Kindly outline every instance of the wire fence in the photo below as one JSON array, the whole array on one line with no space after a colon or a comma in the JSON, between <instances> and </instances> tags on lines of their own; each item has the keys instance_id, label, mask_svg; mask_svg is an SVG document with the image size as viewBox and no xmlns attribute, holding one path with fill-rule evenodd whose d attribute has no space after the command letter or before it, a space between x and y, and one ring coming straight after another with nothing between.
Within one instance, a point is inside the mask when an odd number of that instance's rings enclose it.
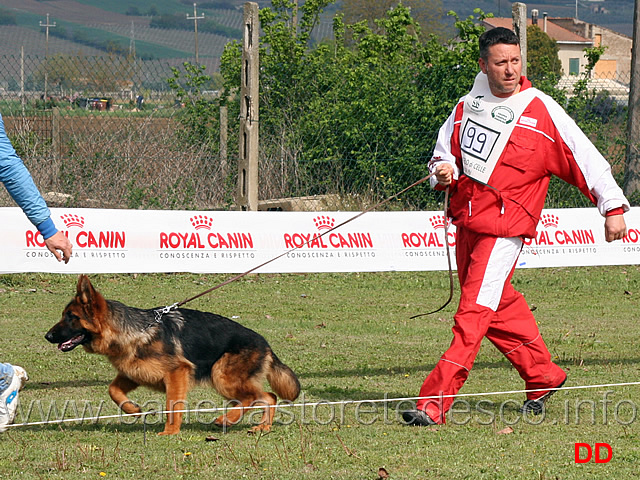
<instances>
[{"instance_id":1,"label":"wire fence","mask_svg":"<svg viewBox=\"0 0 640 480\"><path fill-rule=\"evenodd\" d=\"M188 110L168 84L177 65L157 60L143 61L117 56L81 56L55 55L46 59L39 56L2 56L0 63L0 109L10 138L51 206L116 208L234 210L239 121L238 98L221 99L219 91L199 90L196 97L214 112L205 127L208 133L195 140L186 134ZM389 196L427 174L427 166L439 129L458 99L470 89L457 72L426 68L422 71L395 72L392 82L383 68L374 82L363 86L356 78L329 78L320 74L284 91L262 90L260 100L260 210L361 210ZM589 97L578 113L580 124L609 162L620 185L624 177L629 78L614 77L589 80ZM440 208L441 195L424 185L388 205L389 209L403 210ZM586 207L590 203L574 188L555 178L551 184L547 207ZM570 76L560 84L565 99L571 99L574 86ZM221 135L220 104L228 108L226 135ZM12 202L4 190L0 195L0 206L12 206Z\"/></svg>"}]
</instances>

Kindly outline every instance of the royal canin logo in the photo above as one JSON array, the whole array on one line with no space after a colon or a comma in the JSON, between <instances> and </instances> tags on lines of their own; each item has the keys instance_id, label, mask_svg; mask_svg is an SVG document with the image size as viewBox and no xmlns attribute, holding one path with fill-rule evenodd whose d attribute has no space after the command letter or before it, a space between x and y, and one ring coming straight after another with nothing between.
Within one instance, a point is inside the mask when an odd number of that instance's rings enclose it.
<instances>
[{"instance_id":1,"label":"royal canin logo","mask_svg":"<svg viewBox=\"0 0 640 480\"><path fill-rule=\"evenodd\" d=\"M254 242L251 233L241 232L225 232L225 233L213 231L213 219L205 215L196 215L189 218L190 225L193 227L195 231L176 232L169 232L161 231L159 237L160 249L173 250L186 250L225 249L233 250L238 249L254 249Z\"/></svg>"},{"instance_id":2,"label":"royal canin logo","mask_svg":"<svg viewBox=\"0 0 640 480\"><path fill-rule=\"evenodd\" d=\"M445 229L445 224L448 228L451 224L451 219L445 219L444 215L436 215L431 217L429 221L434 229L435 230L441 229ZM445 223L446 220L446 225Z\"/></svg>"},{"instance_id":3,"label":"royal canin logo","mask_svg":"<svg viewBox=\"0 0 640 480\"><path fill-rule=\"evenodd\" d=\"M318 230L322 231L325 230L329 230L333 228L335 224L335 219L327 216L322 215L314 218L313 220Z\"/></svg>"},{"instance_id":4,"label":"royal canin logo","mask_svg":"<svg viewBox=\"0 0 640 480\"><path fill-rule=\"evenodd\" d=\"M450 227L452 221L441 214L432 216L428 219L433 231L407 232L401 233L402 244L404 248L426 248L445 247L445 226ZM456 237L455 232L447 231L448 244L455 247L456 241ZM442 234L437 231L442 229Z\"/></svg>"},{"instance_id":5,"label":"royal canin logo","mask_svg":"<svg viewBox=\"0 0 640 480\"><path fill-rule=\"evenodd\" d=\"M190 218L191 224L198 230L202 229L211 230L212 225L213 221L210 217L203 215L198 215Z\"/></svg>"},{"instance_id":6,"label":"royal canin logo","mask_svg":"<svg viewBox=\"0 0 640 480\"><path fill-rule=\"evenodd\" d=\"M585 245L592 245L596 244L594 232L590 229L576 229L566 230L561 225L560 218L553 214L543 214L540 219L540 225L544 228L537 230L535 238L531 239L525 239L524 244L530 246L562 246Z\"/></svg>"},{"instance_id":7,"label":"royal canin logo","mask_svg":"<svg viewBox=\"0 0 640 480\"><path fill-rule=\"evenodd\" d=\"M284 233L285 248L334 249L362 249L373 248L373 241L371 233L354 232L348 233L333 232L327 233L334 227L336 222L334 218L325 215L321 215L313 218L313 222L317 230L324 233L317 233L313 232L307 233L300 232L292 233Z\"/></svg>"},{"instance_id":8,"label":"royal canin logo","mask_svg":"<svg viewBox=\"0 0 640 480\"><path fill-rule=\"evenodd\" d=\"M126 234L124 231L94 230L85 230L85 218L79 215L73 214L63 214L60 218L66 229L62 232L71 242L76 247L82 249L122 249L126 248ZM26 247L45 247L44 240L39 232L37 231L26 231Z\"/></svg>"},{"instance_id":9,"label":"royal canin logo","mask_svg":"<svg viewBox=\"0 0 640 480\"><path fill-rule=\"evenodd\" d=\"M64 224L67 228L74 227L84 228L84 218L78 215L72 214L61 214L61 219Z\"/></svg>"},{"instance_id":10,"label":"royal canin logo","mask_svg":"<svg viewBox=\"0 0 640 480\"><path fill-rule=\"evenodd\" d=\"M540 223L542 223L544 227L549 228L549 227L554 228L558 228L559 220L557 216L552 214L543 214L540 219Z\"/></svg>"}]
</instances>

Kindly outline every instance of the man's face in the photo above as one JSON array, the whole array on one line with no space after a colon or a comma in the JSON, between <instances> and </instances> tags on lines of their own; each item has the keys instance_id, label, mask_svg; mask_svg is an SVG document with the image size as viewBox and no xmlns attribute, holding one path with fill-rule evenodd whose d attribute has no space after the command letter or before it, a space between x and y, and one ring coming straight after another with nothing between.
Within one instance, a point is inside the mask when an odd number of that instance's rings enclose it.
<instances>
[{"instance_id":1,"label":"man's face","mask_svg":"<svg viewBox=\"0 0 640 480\"><path fill-rule=\"evenodd\" d=\"M519 45L501 44L497 44L489 47L489 53L486 60L481 58L479 60L479 64L482 72L487 74L490 89L493 95L497 97L508 97L518 92L522 68L520 50Z\"/></svg>"}]
</instances>

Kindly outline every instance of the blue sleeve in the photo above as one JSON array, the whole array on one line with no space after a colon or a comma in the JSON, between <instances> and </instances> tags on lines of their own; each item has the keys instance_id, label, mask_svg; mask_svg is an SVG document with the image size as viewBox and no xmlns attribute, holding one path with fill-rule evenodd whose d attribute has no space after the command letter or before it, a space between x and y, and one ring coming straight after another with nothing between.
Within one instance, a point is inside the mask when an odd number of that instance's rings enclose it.
<instances>
[{"instance_id":1,"label":"blue sleeve","mask_svg":"<svg viewBox=\"0 0 640 480\"><path fill-rule=\"evenodd\" d=\"M48 236L39 228L45 239L56 233L53 221L46 223L50 219L51 213L25 165L15 151L5 131L4 123L0 114L0 179L13 199L23 211L32 224L38 227L43 224ZM52 226L54 231L50 234Z\"/></svg>"},{"instance_id":2,"label":"blue sleeve","mask_svg":"<svg viewBox=\"0 0 640 480\"><path fill-rule=\"evenodd\" d=\"M58 232L53 221L50 216L49 218L37 225L36 226L38 230L42 236L45 240L49 238Z\"/></svg>"}]
</instances>

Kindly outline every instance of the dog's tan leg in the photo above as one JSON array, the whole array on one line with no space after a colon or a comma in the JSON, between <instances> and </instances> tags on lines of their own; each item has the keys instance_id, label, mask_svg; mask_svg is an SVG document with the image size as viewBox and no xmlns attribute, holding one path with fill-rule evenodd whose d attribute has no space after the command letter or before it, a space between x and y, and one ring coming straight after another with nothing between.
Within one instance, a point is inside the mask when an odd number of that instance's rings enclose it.
<instances>
[{"instance_id":1,"label":"dog's tan leg","mask_svg":"<svg viewBox=\"0 0 640 480\"><path fill-rule=\"evenodd\" d=\"M126 414L142 413L140 407L128 398L127 394L139 386L139 384L127 377L119 373L109 386L109 394L112 399Z\"/></svg>"},{"instance_id":2,"label":"dog's tan leg","mask_svg":"<svg viewBox=\"0 0 640 480\"><path fill-rule=\"evenodd\" d=\"M179 433L182 421L182 412L175 410L185 410L187 405L186 399L189 388L191 369L189 366L184 365L173 370L165 376L166 398L167 419L164 431L159 435L171 435Z\"/></svg>"},{"instance_id":3,"label":"dog's tan leg","mask_svg":"<svg viewBox=\"0 0 640 480\"><path fill-rule=\"evenodd\" d=\"M219 417L213 423L222 427L236 425L245 413L260 409L264 407L262 418L259 424L251 428L249 432L255 432L262 431L266 432L270 431L275 412L275 406L277 402L277 398L273 393L265 392L253 392L250 396L240 400L231 400L228 406L229 410L226 414ZM246 395L248 392L241 392Z\"/></svg>"},{"instance_id":4,"label":"dog's tan leg","mask_svg":"<svg viewBox=\"0 0 640 480\"><path fill-rule=\"evenodd\" d=\"M250 376L247 371L247 366L246 357L242 355L226 353L214 364L211 374L212 382L215 389L225 398L229 401L224 414L218 417L213 424L223 427L234 425L239 422L244 413L244 407L249 407L255 398L256 388L255 382L250 382Z\"/></svg>"},{"instance_id":5,"label":"dog's tan leg","mask_svg":"<svg viewBox=\"0 0 640 480\"><path fill-rule=\"evenodd\" d=\"M214 366L212 370L212 380L214 388L229 401L228 409L225 414L217 418L213 423L219 426L229 426L238 423L245 413L259 407L264 407L264 413L260 423L251 429L251 431L269 431L274 417L274 407L278 398L273 394L265 392L262 387L263 375L254 373L262 358L256 352L247 354L225 354Z\"/></svg>"},{"instance_id":6,"label":"dog's tan leg","mask_svg":"<svg viewBox=\"0 0 640 480\"><path fill-rule=\"evenodd\" d=\"M221 427L226 427L234 425L239 422L242 417L244 413L244 407L248 406L248 402L247 404L234 400L235 401L230 402L226 408L230 408L231 410L215 419L214 424Z\"/></svg>"},{"instance_id":7,"label":"dog's tan leg","mask_svg":"<svg viewBox=\"0 0 640 480\"><path fill-rule=\"evenodd\" d=\"M269 432L272 424L275 413L275 406L277 402L277 398L275 394L268 392L263 392L263 396L262 399L254 401L252 406L260 406L265 405L263 416L260 423L249 430L253 433L260 432Z\"/></svg>"}]
</instances>

